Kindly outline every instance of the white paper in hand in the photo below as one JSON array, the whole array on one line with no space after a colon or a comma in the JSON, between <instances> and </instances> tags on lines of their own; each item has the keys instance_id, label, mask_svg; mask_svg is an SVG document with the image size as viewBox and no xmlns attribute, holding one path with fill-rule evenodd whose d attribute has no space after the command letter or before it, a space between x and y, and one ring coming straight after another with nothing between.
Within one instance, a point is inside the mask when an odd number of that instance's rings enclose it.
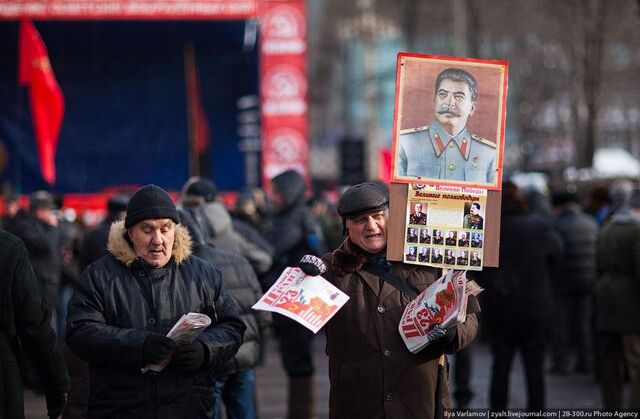
<instances>
[{"instance_id":1,"label":"white paper in hand","mask_svg":"<svg viewBox=\"0 0 640 419\"><path fill-rule=\"evenodd\" d=\"M167 335L167 336L173 340L188 343L193 342L197 336L211 324L211 320L207 315L200 313L195 313L191 312L182 316L174 325ZM158 372L163 370L169 363L171 359L171 355L159 363L157 364L148 364L140 371L143 373L150 371Z\"/></svg>"},{"instance_id":2,"label":"white paper in hand","mask_svg":"<svg viewBox=\"0 0 640 419\"><path fill-rule=\"evenodd\" d=\"M347 301L349 297L333 285L320 276L308 276L298 268L287 267L274 284L252 308L258 310L264 310L282 314L296 321L316 333L328 322Z\"/></svg>"}]
</instances>

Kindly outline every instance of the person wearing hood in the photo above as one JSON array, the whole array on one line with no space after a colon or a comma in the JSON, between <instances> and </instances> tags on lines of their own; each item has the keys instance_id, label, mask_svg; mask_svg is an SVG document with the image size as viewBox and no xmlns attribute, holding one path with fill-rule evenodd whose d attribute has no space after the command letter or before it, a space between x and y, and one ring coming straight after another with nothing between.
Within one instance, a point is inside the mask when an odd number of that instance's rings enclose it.
<instances>
[{"instance_id":1,"label":"person wearing hood","mask_svg":"<svg viewBox=\"0 0 640 419\"><path fill-rule=\"evenodd\" d=\"M303 176L293 170L288 170L274 177L271 181L271 189L274 214L271 227L266 236L275 248L274 266L263 281L263 290L267 290L277 279L286 267L296 266L301 257L306 254L321 255L325 248L320 227L304 203L306 186ZM314 369L312 351L313 333L302 325L280 314L274 314L273 321L275 336L278 341L282 362L288 377L288 419L307 419L315 416L314 393Z\"/></svg>"},{"instance_id":2,"label":"person wearing hood","mask_svg":"<svg viewBox=\"0 0 640 419\"><path fill-rule=\"evenodd\" d=\"M89 394L88 417L98 419L105 418L212 418L214 405L215 370L234 356L240 346L246 326L236 311L235 305L223 284L221 272L205 261L192 255L191 239L185 228L181 226L177 210L169 195L156 185L147 185L135 192L128 203L125 219L112 223L108 244L109 253L85 269L69 304L67 323L67 345L81 358L89 363ZM165 336L181 316L190 312L198 312L211 317L211 324L191 343L177 342ZM142 373L140 368L163 361L169 364L160 372L149 371Z\"/></svg>"},{"instance_id":3,"label":"person wearing hood","mask_svg":"<svg viewBox=\"0 0 640 419\"><path fill-rule=\"evenodd\" d=\"M189 211L198 223L203 233L217 248L243 256L250 262L256 274L261 275L266 273L272 265L273 258L269 251L262 248L252 241L244 238L235 230L231 216L223 203L217 201L218 189L214 182L209 179L201 177L191 177L182 188L181 205Z\"/></svg>"},{"instance_id":4,"label":"person wearing hood","mask_svg":"<svg viewBox=\"0 0 640 419\"><path fill-rule=\"evenodd\" d=\"M598 236L596 253L598 274L596 285L596 325L600 373L600 382L604 407L608 409L624 409L624 397L625 369L627 372L631 389L629 409L640 409L640 306L637 301L640 294L640 188L634 188L627 196L622 206L604 225Z\"/></svg>"},{"instance_id":5,"label":"person wearing hood","mask_svg":"<svg viewBox=\"0 0 640 419\"><path fill-rule=\"evenodd\" d=\"M222 418L222 403L225 407L226 417L230 419L252 419L256 418L255 395L255 368L261 360L263 335L271 322L271 313L263 310L253 310L252 307L262 296L261 286L250 264L244 257L219 249L204 237L197 222L187 210L179 209L181 223L189 232L193 242L194 254L221 270L225 285L238 310L241 317L247 327L242 344L234 357L216 369L215 415L212 419Z\"/></svg>"}]
</instances>

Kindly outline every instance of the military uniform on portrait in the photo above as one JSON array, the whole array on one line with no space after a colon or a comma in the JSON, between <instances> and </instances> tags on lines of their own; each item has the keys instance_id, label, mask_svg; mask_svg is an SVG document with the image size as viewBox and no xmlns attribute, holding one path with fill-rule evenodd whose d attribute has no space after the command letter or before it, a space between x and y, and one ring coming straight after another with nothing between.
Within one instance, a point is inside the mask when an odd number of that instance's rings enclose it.
<instances>
[{"instance_id":1,"label":"military uniform on portrait","mask_svg":"<svg viewBox=\"0 0 640 419\"><path fill-rule=\"evenodd\" d=\"M464 217L464 222L463 224L464 228L471 229L483 229L483 219L480 215L466 214Z\"/></svg>"},{"instance_id":2,"label":"military uniform on portrait","mask_svg":"<svg viewBox=\"0 0 640 419\"><path fill-rule=\"evenodd\" d=\"M411 214L410 217L410 224L426 225L426 214L421 212L422 213Z\"/></svg>"},{"instance_id":3,"label":"military uniform on portrait","mask_svg":"<svg viewBox=\"0 0 640 419\"><path fill-rule=\"evenodd\" d=\"M397 175L403 177L417 177L483 183L494 183L496 168L496 145L490 141L470 133L465 127L460 133L453 137L448 134L436 121L429 125L400 131L398 150L398 160Z\"/></svg>"}]
</instances>

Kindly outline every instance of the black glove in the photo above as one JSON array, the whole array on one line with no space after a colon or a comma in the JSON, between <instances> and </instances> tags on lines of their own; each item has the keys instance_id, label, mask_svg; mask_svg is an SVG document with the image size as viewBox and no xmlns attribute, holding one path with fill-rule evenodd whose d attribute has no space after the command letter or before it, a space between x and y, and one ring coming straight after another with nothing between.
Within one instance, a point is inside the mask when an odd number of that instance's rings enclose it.
<instances>
[{"instance_id":1,"label":"black glove","mask_svg":"<svg viewBox=\"0 0 640 419\"><path fill-rule=\"evenodd\" d=\"M310 276L318 276L322 274L326 271L326 267L323 261L319 258L315 256L311 255L304 255L297 266L307 275Z\"/></svg>"},{"instance_id":2,"label":"black glove","mask_svg":"<svg viewBox=\"0 0 640 419\"><path fill-rule=\"evenodd\" d=\"M171 355L178 345L175 341L163 335L155 333L150 333L144 341L142 348L142 359L145 364L152 363L157 363Z\"/></svg>"},{"instance_id":3,"label":"black glove","mask_svg":"<svg viewBox=\"0 0 640 419\"><path fill-rule=\"evenodd\" d=\"M429 345L436 346L442 350L446 347L453 341L456 336L457 331L455 326L448 329L444 329L440 324L434 324L427 333L430 342Z\"/></svg>"},{"instance_id":4,"label":"black glove","mask_svg":"<svg viewBox=\"0 0 640 419\"><path fill-rule=\"evenodd\" d=\"M61 417L67 402L67 394L65 393L53 395L46 394L46 400L48 419L58 419Z\"/></svg>"},{"instance_id":5,"label":"black glove","mask_svg":"<svg viewBox=\"0 0 640 419\"><path fill-rule=\"evenodd\" d=\"M203 344L200 341L196 340L191 343L183 343L179 344L172 358L170 366L177 370L186 371L194 371L200 368L204 364L205 358L205 349Z\"/></svg>"}]
</instances>

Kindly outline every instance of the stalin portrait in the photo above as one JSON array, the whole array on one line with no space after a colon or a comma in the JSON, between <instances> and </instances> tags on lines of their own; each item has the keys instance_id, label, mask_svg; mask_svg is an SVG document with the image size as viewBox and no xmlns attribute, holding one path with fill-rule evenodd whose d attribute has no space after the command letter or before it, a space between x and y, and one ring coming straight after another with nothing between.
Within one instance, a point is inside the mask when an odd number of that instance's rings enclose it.
<instances>
[{"instance_id":1,"label":"stalin portrait","mask_svg":"<svg viewBox=\"0 0 640 419\"><path fill-rule=\"evenodd\" d=\"M397 162L397 176L444 179L477 183L495 183L497 153L495 143L473 134L467 128L467 121L476 112L478 89L476 79L467 71L456 68L448 68L441 72L436 79L434 99L433 99L435 119L428 125L402 130L400 134Z\"/></svg>"},{"instance_id":2,"label":"stalin portrait","mask_svg":"<svg viewBox=\"0 0 640 419\"><path fill-rule=\"evenodd\" d=\"M394 139L393 180L401 182L439 180L443 183L465 183L480 186L498 187L501 175L501 147L504 118L502 111L506 102L506 64L494 64L459 62L454 58L448 59L417 55L403 57L401 52L399 58L400 66L398 102L396 107L397 131Z\"/></svg>"}]
</instances>

